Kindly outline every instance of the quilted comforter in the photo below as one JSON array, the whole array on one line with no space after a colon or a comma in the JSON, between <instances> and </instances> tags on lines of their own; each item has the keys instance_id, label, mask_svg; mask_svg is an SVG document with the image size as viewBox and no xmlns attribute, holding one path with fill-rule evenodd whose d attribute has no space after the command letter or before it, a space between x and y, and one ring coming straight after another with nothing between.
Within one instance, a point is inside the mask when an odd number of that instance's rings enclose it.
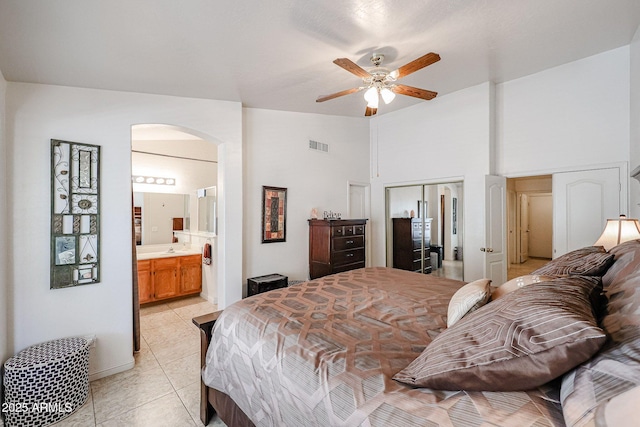
<instances>
[{"instance_id":1,"label":"quilted comforter","mask_svg":"<svg viewBox=\"0 0 640 427\"><path fill-rule=\"evenodd\" d=\"M413 387L394 381L392 377L416 358L438 333L445 328L448 302L462 282L388 268L367 268L333 275L248 298L226 308L215 325L202 377L207 385L228 395L257 426L510 426L564 426L557 387L550 385L535 390L512 392L486 392L440 391Z\"/></svg>"}]
</instances>

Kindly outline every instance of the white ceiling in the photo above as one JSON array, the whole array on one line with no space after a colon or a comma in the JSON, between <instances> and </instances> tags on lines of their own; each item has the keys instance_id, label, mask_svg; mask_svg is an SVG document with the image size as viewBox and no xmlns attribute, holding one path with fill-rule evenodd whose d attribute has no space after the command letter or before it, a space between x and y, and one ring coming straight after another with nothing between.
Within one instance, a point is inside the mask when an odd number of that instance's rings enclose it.
<instances>
[{"instance_id":1,"label":"white ceiling","mask_svg":"<svg viewBox=\"0 0 640 427\"><path fill-rule=\"evenodd\" d=\"M629 44L640 23L640 0L250 0L228 1L194 0L0 0L0 70L7 81L39 83L237 101L248 107L354 116L362 116L366 105L360 93L316 104L315 97L359 86L361 80L331 62L343 56L366 68L373 51L386 54L385 64L392 70L430 51L439 53L443 60L402 79L402 83L445 94L487 81L502 82ZM380 114L425 101L399 95L391 105L381 105Z\"/></svg>"}]
</instances>

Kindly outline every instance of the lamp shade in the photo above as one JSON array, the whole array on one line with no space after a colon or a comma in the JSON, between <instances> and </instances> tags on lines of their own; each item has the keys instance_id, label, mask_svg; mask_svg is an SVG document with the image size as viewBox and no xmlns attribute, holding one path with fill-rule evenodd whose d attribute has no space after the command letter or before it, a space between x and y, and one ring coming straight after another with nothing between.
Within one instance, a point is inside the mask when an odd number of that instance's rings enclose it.
<instances>
[{"instance_id":1,"label":"lamp shade","mask_svg":"<svg viewBox=\"0 0 640 427\"><path fill-rule=\"evenodd\" d=\"M640 239L640 225L637 219L629 219L624 215L620 215L620 218L614 219L608 219L604 230L602 234L594 244L594 246L603 246L607 251L619 244L628 241L636 239Z\"/></svg>"}]
</instances>

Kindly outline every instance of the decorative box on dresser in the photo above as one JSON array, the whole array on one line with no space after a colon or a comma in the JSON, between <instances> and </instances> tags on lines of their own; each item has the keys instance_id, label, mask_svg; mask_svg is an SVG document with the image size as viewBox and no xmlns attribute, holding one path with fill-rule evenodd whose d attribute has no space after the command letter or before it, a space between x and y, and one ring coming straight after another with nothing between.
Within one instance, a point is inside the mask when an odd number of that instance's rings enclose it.
<instances>
[{"instance_id":1,"label":"decorative box on dresser","mask_svg":"<svg viewBox=\"0 0 640 427\"><path fill-rule=\"evenodd\" d=\"M423 242L422 218L392 218L393 224L393 267L395 268L429 274L432 270L430 255L430 227L432 218L424 218L424 240Z\"/></svg>"},{"instance_id":2,"label":"decorative box on dresser","mask_svg":"<svg viewBox=\"0 0 640 427\"><path fill-rule=\"evenodd\" d=\"M336 273L365 267L365 233L366 219L326 220L310 219L309 224L309 262L310 278L314 279Z\"/></svg>"}]
</instances>

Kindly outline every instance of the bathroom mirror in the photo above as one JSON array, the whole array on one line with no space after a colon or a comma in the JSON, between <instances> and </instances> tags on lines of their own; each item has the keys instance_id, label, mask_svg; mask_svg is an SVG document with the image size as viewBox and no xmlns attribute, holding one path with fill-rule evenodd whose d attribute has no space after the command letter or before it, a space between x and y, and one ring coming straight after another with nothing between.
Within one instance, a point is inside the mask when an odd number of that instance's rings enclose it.
<instances>
[{"instance_id":1,"label":"bathroom mirror","mask_svg":"<svg viewBox=\"0 0 640 427\"><path fill-rule=\"evenodd\" d=\"M166 244L173 243L174 231L181 230L185 231L190 229L190 195L184 194L141 192L133 192L134 204L134 220L137 245Z\"/></svg>"},{"instance_id":2,"label":"bathroom mirror","mask_svg":"<svg viewBox=\"0 0 640 427\"><path fill-rule=\"evenodd\" d=\"M216 186L206 188L197 190L198 202L198 231L216 234L217 217L216 215L217 203L217 197Z\"/></svg>"}]
</instances>

